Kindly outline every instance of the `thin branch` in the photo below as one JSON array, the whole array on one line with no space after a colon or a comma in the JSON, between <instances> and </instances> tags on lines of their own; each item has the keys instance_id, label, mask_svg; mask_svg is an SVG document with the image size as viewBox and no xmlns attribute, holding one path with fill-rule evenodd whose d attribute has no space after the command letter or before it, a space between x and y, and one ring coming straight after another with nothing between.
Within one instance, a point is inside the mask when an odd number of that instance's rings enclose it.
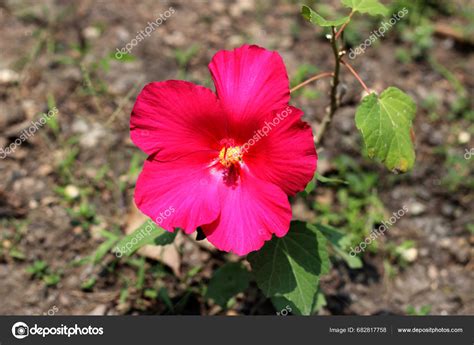
<instances>
[{"instance_id":1,"label":"thin branch","mask_svg":"<svg viewBox=\"0 0 474 345\"><path fill-rule=\"evenodd\" d=\"M346 27L349 23L351 19L352 15L353 17L354 12L351 12L348 19L341 27L337 33L336 32L335 38L338 39Z\"/></svg>"},{"instance_id":2,"label":"thin branch","mask_svg":"<svg viewBox=\"0 0 474 345\"><path fill-rule=\"evenodd\" d=\"M367 93L369 94L371 93L369 89L357 73L348 63L343 60L341 60L341 63L347 67L359 82Z\"/></svg>"},{"instance_id":3,"label":"thin branch","mask_svg":"<svg viewBox=\"0 0 474 345\"><path fill-rule=\"evenodd\" d=\"M332 76L333 76L333 73L331 72L325 72L314 76L290 89L290 93L294 92L304 86L312 82L325 77Z\"/></svg>"}]
</instances>

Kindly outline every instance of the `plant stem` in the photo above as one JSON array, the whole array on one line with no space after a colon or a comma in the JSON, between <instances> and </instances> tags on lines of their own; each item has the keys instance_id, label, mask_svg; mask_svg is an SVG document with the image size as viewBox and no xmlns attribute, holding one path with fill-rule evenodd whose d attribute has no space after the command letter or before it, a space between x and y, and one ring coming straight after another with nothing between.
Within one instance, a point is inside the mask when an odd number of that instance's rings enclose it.
<instances>
[{"instance_id":1,"label":"plant stem","mask_svg":"<svg viewBox=\"0 0 474 345\"><path fill-rule=\"evenodd\" d=\"M359 82L367 93L369 94L371 93L367 86L366 85L354 69L348 63L343 60L341 60L341 63L347 67Z\"/></svg>"},{"instance_id":2,"label":"plant stem","mask_svg":"<svg viewBox=\"0 0 474 345\"><path fill-rule=\"evenodd\" d=\"M290 93L294 92L300 88L312 82L325 77L331 76L334 74L331 72L325 72L321 73L312 77L290 89Z\"/></svg>"},{"instance_id":3,"label":"plant stem","mask_svg":"<svg viewBox=\"0 0 474 345\"><path fill-rule=\"evenodd\" d=\"M329 110L326 114L322 121L320 126L319 131L316 135L315 144L319 144L327 127L336 111L338 106L337 91L337 87L339 83L339 79L341 56L340 58L339 51L336 36L336 32L335 27L332 27L331 44L335 60L334 72L333 73L332 86L330 94L331 102Z\"/></svg>"},{"instance_id":4,"label":"plant stem","mask_svg":"<svg viewBox=\"0 0 474 345\"><path fill-rule=\"evenodd\" d=\"M341 27L337 33L336 32L335 38L338 39L350 21L352 16L353 16L354 12L351 12L348 19Z\"/></svg>"}]
</instances>

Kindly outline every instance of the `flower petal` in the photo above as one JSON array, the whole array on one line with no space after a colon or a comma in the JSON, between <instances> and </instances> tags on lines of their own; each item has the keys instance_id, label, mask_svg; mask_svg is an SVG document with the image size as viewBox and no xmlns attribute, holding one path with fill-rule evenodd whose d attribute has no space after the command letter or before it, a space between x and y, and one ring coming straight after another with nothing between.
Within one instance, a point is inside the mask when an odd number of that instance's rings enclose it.
<instances>
[{"instance_id":1,"label":"flower petal","mask_svg":"<svg viewBox=\"0 0 474 345\"><path fill-rule=\"evenodd\" d=\"M130 123L132 141L147 154L163 151L176 155L212 149L219 150L219 140L226 135L226 119L223 115L218 100L213 92L206 88L184 81L169 80L162 82L154 82L147 84L137 97L132 113Z\"/></svg>"},{"instance_id":2,"label":"flower petal","mask_svg":"<svg viewBox=\"0 0 474 345\"><path fill-rule=\"evenodd\" d=\"M265 241L270 239L273 232L280 238L288 232L292 214L287 195L279 188L272 184L259 179L252 175L249 170L243 168L240 173L238 185L229 186L221 183L218 188L221 208L220 216L212 223L202 227L209 241L220 250L233 252L239 255L245 255L262 247Z\"/></svg>"},{"instance_id":3,"label":"flower petal","mask_svg":"<svg viewBox=\"0 0 474 345\"><path fill-rule=\"evenodd\" d=\"M207 163L213 158L212 154L199 152L192 154L175 161L161 162L156 159L151 158L146 161L143 169L137 181L134 196L136 205L145 214L150 217L160 226L166 230L173 232L175 227L180 227L187 233L192 233L197 227L214 221L219 216L220 206L217 187L220 182L218 176L211 174ZM172 210L171 214L165 210Z\"/></svg>"},{"instance_id":4,"label":"flower petal","mask_svg":"<svg viewBox=\"0 0 474 345\"><path fill-rule=\"evenodd\" d=\"M274 112L271 116L267 116L260 129L260 134L254 140L254 146L250 140L244 148L248 148L248 152L244 156L244 161L252 172L259 178L272 183L276 185L289 195L293 195L304 189L314 175L317 164L317 158L311 126L300 120L303 113L299 108L289 106Z\"/></svg>"},{"instance_id":5,"label":"flower petal","mask_svg":"<svg viewBox=\"0 0 474 345\"><path fill-rule=\"evenodd\" d=\"M284 106L289 102L289 81L285 66L279 54L254 45L245 45L231 51L221 50L215 54L209 66L214 82L218 97L227 113L235 120L243 120L264 115Z\"/></svg>"}]
</instances>

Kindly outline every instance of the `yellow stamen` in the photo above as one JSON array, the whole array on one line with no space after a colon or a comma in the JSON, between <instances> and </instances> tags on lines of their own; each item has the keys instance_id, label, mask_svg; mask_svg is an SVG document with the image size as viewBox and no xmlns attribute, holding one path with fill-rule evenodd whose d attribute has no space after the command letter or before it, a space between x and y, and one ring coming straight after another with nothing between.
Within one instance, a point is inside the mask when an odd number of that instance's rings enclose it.
<instances>
[{"instance_id":1,"label":"yellow stamen","mask_svg":"<svg viewBox=\"0 0 474 345\"><path fill-rule=\"evenodd\" d=\"M223 147L220 152L219 155L220 162L223 166L228 167L229 167L234 164L240 163L242 160L242 154L241 150L239 146L235 146L231 147Z\"/></svg>"}]
</instances>

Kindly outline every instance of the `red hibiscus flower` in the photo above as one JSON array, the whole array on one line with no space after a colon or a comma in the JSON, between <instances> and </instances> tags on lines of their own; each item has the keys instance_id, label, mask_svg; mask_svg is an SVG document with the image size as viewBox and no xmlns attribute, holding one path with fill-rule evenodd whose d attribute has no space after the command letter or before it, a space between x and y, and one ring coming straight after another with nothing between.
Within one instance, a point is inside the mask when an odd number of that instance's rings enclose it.
<instances>
[{"instance_id":1,"label":"red hibiscus flower","mask_svg":"<svg viewBox=\"0 0 474 345\"><path fill-rule=\"evenodd\" d=\"M209 66L216 89L216 94L207 88L184 81L169 80L147 84L138 96L132 112L130 124L132 141L149 156L136 183L135 201L140 210L169 232L179 227L189 234L201 227L208 240L219 249L243 255L261 248L274 234L280 238L287 233L292 214L288 196L303 190L315 173L317 158L311 128L301 120L302 111L288 105L290 97L288 76L280 54L255 46L245 45L232 51L219 51L213 58Z\"/></svg>"}]
</instances>

